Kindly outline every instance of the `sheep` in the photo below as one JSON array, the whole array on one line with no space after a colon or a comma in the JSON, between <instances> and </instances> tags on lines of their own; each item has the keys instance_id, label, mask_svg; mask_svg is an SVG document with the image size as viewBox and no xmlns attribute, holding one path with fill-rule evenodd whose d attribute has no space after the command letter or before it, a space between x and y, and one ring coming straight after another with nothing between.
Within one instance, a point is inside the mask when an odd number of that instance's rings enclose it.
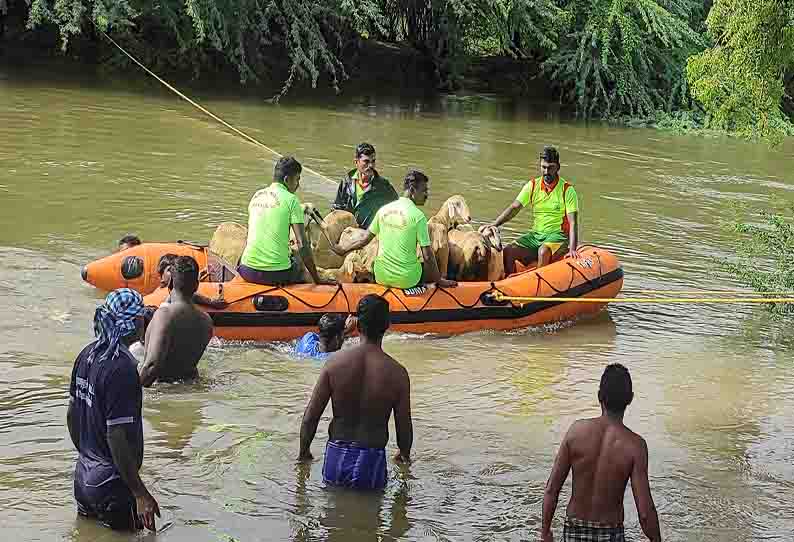
<instances>
[{"instance_id":1,"label":"sheep","mask_svg":"<svg viewBox=\"0 0 794 542\"><path fill-rule=\"evenodd\" d=\"M438 267L442 277L447 277L450 251L447 232L461 224L468 224L471 220L471 214L464 198L458 194L447 199L441 206L438 212L428 220L428 228L432 249L437 261ZM418 257L423 260L421 249L419 246L417 252Z\"/></svg>"},{"instance_id":2,"label":"sheep","mask_svg":"<svg viewBox=\"0 0 794 542\"><path fill-rule=\"evenodd\" d=\"M476 231L465 231L457 229L452 230L448 233L450 253L450 266L452 278L462 281L500 280L504 275L504 265L502 259L502 240L497 228L487 228L483 234Z\"/></svg>"},{"instance_id":3,"label":"sheep","mask_svg":"<svg viewBox=\"0 0 794 542\"><path fill-rule=\"evenodd\" d=\"M209 244L209 251L218 256L232 266L236 268L239 261L245 248L247 240L247 230L246 226L233 222L224 222L219 225L214 232Z\"/></svg>"},{"instance_id":4,"label":"sheep","mask_svg":"<svg viewBox=\"0 0 794 542\"><path fill-rule=\"evenodd\" d=\"M344 230L349 227L357 228L357 223L354 215L346 211L334 210L323 219L321 224L307 222L307 236L311 242L313 251L317 264L323 266L337 268L342 266L344 259L333 252L330 248L326 234L332 242L338 243ZM323 229L325 230L325 235L321 234Z\"/></svg>"}]
</instances>

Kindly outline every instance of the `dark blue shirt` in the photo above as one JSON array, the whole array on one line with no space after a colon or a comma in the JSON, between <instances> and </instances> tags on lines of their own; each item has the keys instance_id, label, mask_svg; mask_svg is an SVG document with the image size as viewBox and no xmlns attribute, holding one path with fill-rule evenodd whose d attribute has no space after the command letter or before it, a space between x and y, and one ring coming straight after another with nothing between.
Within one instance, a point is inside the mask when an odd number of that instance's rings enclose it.
<instances>
[{"instance_id":1,"label":"dark blue shirt","mask_svg":"<svg viewBox=\"0 0 794 542\"><path fill-rule=\"evenodd\" d=\"M314 332L307 333L296 342L295 349L295 353L302 356L310 357L321 360L327 360L330 355L330 353L320 351L320 338L318 334Z\"/></svg>"},{"instance_id":2,"label":"dark blue shirt","mask_svg":"<svg viewBox=\"0 0 794 542\"><path fill-rule=\"evenodd\" d=\"M75 361L70 386L70 400L72 407L72 420L80 436L78 465L84 473L79 479L88 486L98 486L120 477L118 470L114 464L107 439L108 429L113 426L122 425L126 427L128 439L140 467L143 455L142 408L142 388L140 384L135 360L127 348L121 344L118 357L88 364L88 357L94 342L83 349Z\"/></svg>"}]
</instances>

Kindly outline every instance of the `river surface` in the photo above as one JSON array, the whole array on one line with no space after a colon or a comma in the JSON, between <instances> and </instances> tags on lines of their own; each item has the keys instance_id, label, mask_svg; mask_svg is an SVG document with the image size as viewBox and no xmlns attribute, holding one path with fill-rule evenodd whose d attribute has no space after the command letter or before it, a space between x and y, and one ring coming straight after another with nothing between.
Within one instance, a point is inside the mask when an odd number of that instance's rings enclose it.
<instances>
[{"instance_id":1,"label":"river surface","mask_svg":"<svg viewBox=\"0 0 794 542\"><path fill-rule=\"evenodd\" d=\"M794 535L794 358L790 336L758 306L614 305L597 317L575 323L509 333L477 333L451 338L387 335L384 349L405 364L411 376L415 433L414 463L406 470L391 464L385 493L361 495L323 488L321 466L330 406L312 445L316 459L309 469L296 466L300 418L321 365L289 356L288 345L210 344L197 383L158 385L144 392L145 459L142 475L163 510L159 540L192 542L224 540L534 540L540 526L542 493L559 441L575 418L598 415L597 386L606 363L623 362L632 372L636 395L625 422L647 439L650 451L650 480L666 541L791 540ZM79 266L111 251L120 236L134 231L145 240L207 240L218 222L244 219L251 193L269 183L273 158L159 89L135 92L86 80L7 73L0 80L0 443L0 523L3 540L125 541L154 535L118 535L76 516L71 487L75 453L64 425L70 373L75 355L92 337L91 319L101 294L80 281ZM431 178L428 215L452 193L465 195L477 220L492 219L536 172L536 156L544 143L559 145L564 175L578 188L583 239L615 250L626 270L624 290L738 287L713 273L713 258L731 255L738 246L723 226L736 203L783 211L794 199L794 144L773 151L757 144L563 121L538 106L512 104L486 96L429 100L346 98L320 105L297 103L274 106L261 101L204 95L201 102L237 127L336 181L351 164L353 148L362 139L377 145L379 169L398 186L407 167L421 167ZM327 210L336 185L306 173L299 196ZM635 541L642 538L630 489L625 498L627 531ZM561 497L554 528L559 538L570 481ZM511 224L513 234L529 223L526 214Z\"/></svg>"}]
</instances>

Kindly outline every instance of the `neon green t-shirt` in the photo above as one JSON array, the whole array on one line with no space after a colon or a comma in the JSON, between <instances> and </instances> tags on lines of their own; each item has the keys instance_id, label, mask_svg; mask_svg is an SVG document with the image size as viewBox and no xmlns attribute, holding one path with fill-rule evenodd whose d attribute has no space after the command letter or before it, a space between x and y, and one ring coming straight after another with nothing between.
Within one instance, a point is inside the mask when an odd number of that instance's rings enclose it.
<instances>
[{"instance_id":1,"label":"neon green t-shirt","mask_svg":"<svg viewBox=\"0 0 794 542\"><path fill-rule=\"evenodd\" d=\"M578 197L574 187L570 185L564 190L566 182L561 176L555 186L548 194L543 188L543 180L541 176L532 181L527 182L516 199L523 207L531 206L533 213L533 222L532 231L540 233L550 233L563 231L566 220L566 214L578 211Z\"/></svg>"},{"instance_id":2,"label":"neon green t-shirt","mask_svg":"<svg viewBox=\"0 0 794 542\"><path fill-rule=\"evenodd\" d=\"M249 215L247 241L241 260L242 265L261 271L281 271L291 268L289 242L291 224L304 224L303 211L298 197L290 192L283 183L273 183L267 188L257 191L249 203Z\"/></svg>"},{"instance_id":3,"label":"neon green t-shirt","mask_svg":"<svg viewBox=\"0 0 794 542\"><path fill-rule=\"evenodd\" d=\"M374 266L376 282L381 285L402 288L412 288L420 282L422 275L422 266L417 255L417 245L421 247L430 246L430 239L428 230L427 219L422 211L418 209L411 199L403 197L380 208L368 230L376 235L379 241L378 253Z\"/></svg>"}]
</instances>

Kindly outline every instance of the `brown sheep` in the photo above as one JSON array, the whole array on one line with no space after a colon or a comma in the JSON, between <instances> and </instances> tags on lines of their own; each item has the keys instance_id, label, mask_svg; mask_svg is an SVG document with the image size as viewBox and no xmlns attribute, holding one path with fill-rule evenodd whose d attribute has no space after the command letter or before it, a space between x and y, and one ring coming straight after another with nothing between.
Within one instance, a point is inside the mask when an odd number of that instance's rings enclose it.
<instances>
[{"instance_id":1,"label":"brown sheep","mask_svg":"<svg viewBox=\"0 0 794 542\"><path fill-rule=\"evenodd\" d=\"M450 251L450 266L452 278L462 281L500 280L504 275L504 268L503 263L499 263L502 257L502 240L497 228L487 228L483 234L476 231L451 230L448 234Z\"/></svg>"}]
</instances>

